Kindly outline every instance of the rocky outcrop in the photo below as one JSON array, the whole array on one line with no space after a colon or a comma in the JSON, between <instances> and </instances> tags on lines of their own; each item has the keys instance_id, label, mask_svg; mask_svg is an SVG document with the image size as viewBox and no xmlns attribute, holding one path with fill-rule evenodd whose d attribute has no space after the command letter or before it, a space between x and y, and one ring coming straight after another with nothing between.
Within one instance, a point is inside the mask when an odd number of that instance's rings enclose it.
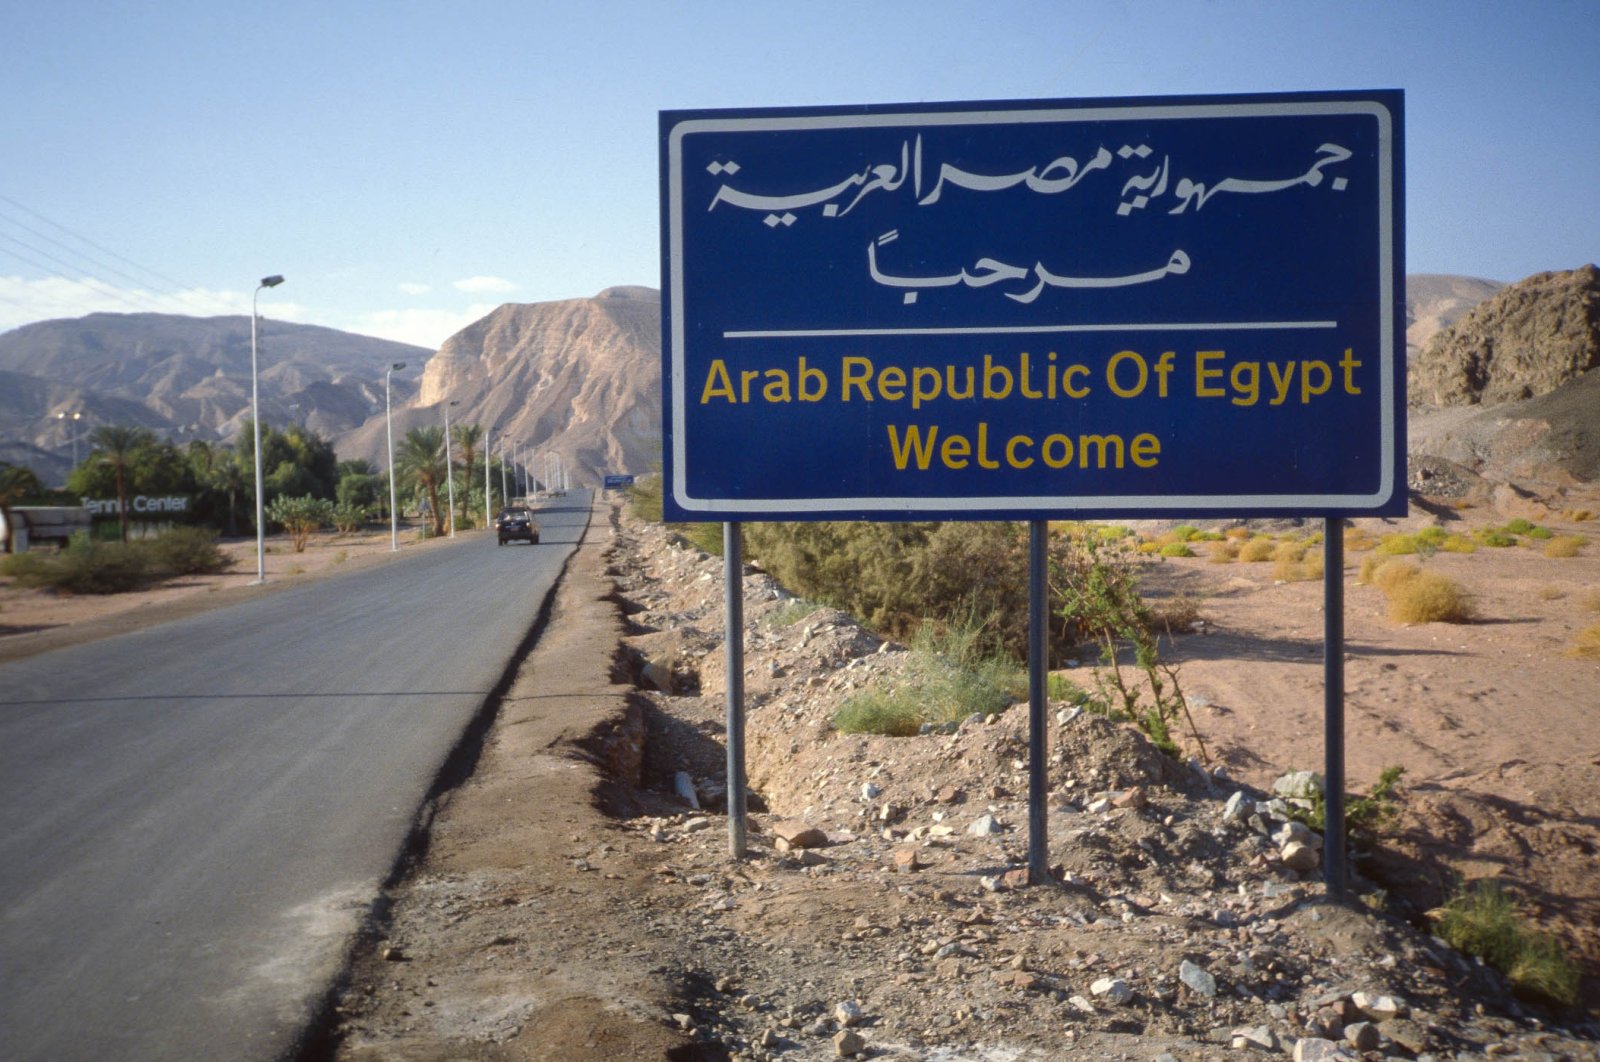
<instances>
[{"instance_id":1,"label":"rocky outcrop","mask_svg":"<svg viewBox=\"0 0 1600 1062\"><path fill-rule=\"evenodd\" d=\"M1461 405L1502 403L1532 398L1549 393L1600 364L1600 271L1592 264L1571 271L1539 273L1508 287L1435 336L1410 366L1408 391L1412 405Z\"/></svg>"}]
</instances>

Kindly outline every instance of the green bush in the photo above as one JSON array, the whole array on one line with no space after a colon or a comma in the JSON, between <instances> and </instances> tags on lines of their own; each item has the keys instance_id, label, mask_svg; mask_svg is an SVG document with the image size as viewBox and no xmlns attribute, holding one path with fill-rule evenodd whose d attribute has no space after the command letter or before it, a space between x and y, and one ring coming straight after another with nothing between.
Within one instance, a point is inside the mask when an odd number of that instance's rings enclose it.
<instances>
[{"instance_id":1,"label":"green bush","mask_svg":"<svg viewBox=\"0 0 1600 1062\"><path fill-rule=\"evenodd\" d=\"M1461 890L1446 904L1439 925L1440 936L1460 952L1476 956L1505 973L1518 994L1566 1005L1576 1003L1580 974L1564 948L1554 937L1528 929L1507 893L1493 880L1483 880Z\"/></svg>"},{"instance_id":2,"label":"green bush","mask_svg":"<svg viewBox=\"0 0 1600 1062\"><path fill-rule=\"evenodd\" d=\"M59 552L31 551L6 557L0 570L16 579L19 585L29 588L45 588L70 593L95 594L111 594L139 589L152 581L149 552L138 544L128 545L118 542L99 542L82 533L74 536L67 547Z\"/></svg>"},{"instance_id":3,"label":"green bush","mask_svg":"<svg viewBox=\"0 0 1600 1062\"><path fill-rule=\"evenodd\" d=\"M147 552L151 574L170 575L206 574L226 570L234 562L218 547L218 535L213 529L201 527L178 527L165 532L156 538L135 544Z\"/></svg>"},{"instance_id":4,"label":"green bush","mask_svg":"<svg viewBox=\"0 0 1600 1062\"><path fill-rule=\"evenodd\" d=\"M1197 556L1187 542L1188 541L1169 543L1161 546L1159 552L1161 557L1172 558L1187 558Z\"/></svg>"},{"instance_id":5,"label":"green bush","mask_svg":"<svg viewBox=\"0 0 1600 1062\"><path fill-rule=\"evenodd\" d=\"M289 535L295 552L303 552L306 547L310 534L333 520L333 504L327 500L305 495L300 497L278 496L266 508L266 517L284 528Z\"/></svg>"},{"instance_id":6,"label":"green bush","mask_svg":"<svg viewBox=\"0 0 1600 1062\"><path fill-rule=\"evenodd\" d=\"M342 502L332 508L330 515L331 521L336 529L343 533L352 533L360 530L368 518L368 511L365 506L347 502Z\"/></svg>"}]
</instances>

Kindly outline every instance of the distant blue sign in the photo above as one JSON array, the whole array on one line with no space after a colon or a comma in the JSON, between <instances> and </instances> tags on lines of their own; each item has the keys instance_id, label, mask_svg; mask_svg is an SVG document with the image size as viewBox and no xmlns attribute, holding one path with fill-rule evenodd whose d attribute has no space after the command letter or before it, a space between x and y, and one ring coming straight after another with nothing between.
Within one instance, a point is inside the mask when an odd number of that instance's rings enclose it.
<instances>
[{"instance_id":1,"label":"distant blue sign","mask_svg":"<svg viewBox=\"0 0 1600 1062\"><path fill-rule=\"evenodd\" d=\"M631 486L635 480L634 474L608 474L603 477L603 489L607 491Z\"/></svg>"},{"instance_id":2,"label":"distant blue sign","mask_svg":"<svg viewBox=\"0 0 1600 1062\"><path fill-rule=\"evenodd\" d=\"M1402 515L1405 510L1402 93L1379 92L661 113L665 516L680 520Z\"/></svg>"}]
</instances>

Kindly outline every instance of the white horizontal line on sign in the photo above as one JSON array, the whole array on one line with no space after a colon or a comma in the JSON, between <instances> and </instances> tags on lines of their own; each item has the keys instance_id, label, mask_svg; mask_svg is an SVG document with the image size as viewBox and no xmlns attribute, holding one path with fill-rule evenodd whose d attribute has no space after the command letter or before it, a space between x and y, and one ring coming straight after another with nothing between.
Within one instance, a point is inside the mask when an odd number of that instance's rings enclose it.
<instances>
[{"instance_id":1,"label":"white horizontal line on sign","mask_svg":"<svg viewBox=\"0 0 1600 1062\"><path fill-rule=\"evenodd\" d=\"M1338 327L1338 321L1308 321L1125 323L947 327L746 330L725 331L722 335L726 339L787 338L915 335L1012 334L1068 333L1079 332L1113 332L1210 331L1289 330L1334 329Z\"/></svg>"}]
</instances>

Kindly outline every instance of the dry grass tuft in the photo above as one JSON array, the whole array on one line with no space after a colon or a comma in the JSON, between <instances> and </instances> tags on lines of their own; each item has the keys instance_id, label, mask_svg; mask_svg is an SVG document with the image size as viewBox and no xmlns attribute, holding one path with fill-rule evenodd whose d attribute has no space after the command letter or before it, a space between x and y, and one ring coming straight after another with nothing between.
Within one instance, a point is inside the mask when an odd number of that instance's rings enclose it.
<instances>
[{"instance_id":1,"label":"dry grass tuft","mask_svg":"<svg viewBox=\"0 0 1600 1062\"><path fill-rule=\"evenodd\" d=\"M1560 600L1565 597L1565 591L1558 586L1546 584L1539 589L1538 594L1541 600L1548 601Z\"/></svg>"},{"instance_id":2,"label":"dry grass tuft","mask_svg":"<svg viewBox=\"0 0 1600 1062\"><path fill-rule=\"evenodd\" d=\"M1560 536L1549 539L1545 544L1543 550L1544 556L1551 558L1569 558L1577 556L1586 544L1586 539L1580 536Z\"/></svg>"},{"instance_id":3,"label":"dry grass tuft","mask_svg":"<svg viewBox=\"0 0 1600 1062\"><path fill-rule=\"evenodd\" d=\"M1222 541L1213 543L1209 551L1208 557L1211 563L1231 563L1237 560L1241 549L1241 544L1237 539L1229 538Z\"/></svg>"},{"instance_id":4,"label":"dry grass tuft","mask_svg":"<svg viewBox=\"0 0 1600 1062\"><path fill-rule=\"evenodd\" d=\"M1274 567L1274 578L1286 582L1318 580L1322 578L1325 568L1322 554L1318 552L1307 553L1303 550L1301 559L1295 560L1284 558L1276 561Z\"/></svg>"},{"instance_id":5,"label":"dry grass tuft","mask_svg":"<svg viewBox=\"0 0 1600 1062\"><path fill-rule=\"evenodd\" d=\"M1600 591L1587 591L1578 598L1577 602L1580 608L1586 611L1595 612L1600 612Z\"/></svg>"},{"instance_id":6,"label":"dry grass tuft","mask_svg":"<svg viewBox=\"0 0 1600 1062\"><path fill-rule=\"evenodd\" d=\"M1241 562L1254 563L1264 562L1271 560L1277 547L1276 543L1268 536L1256 536L1241 544L1238 557Z\"/></svg>"},{"instance_id":7,"label":"dry grass tuft","mask_svg":"<svg viewBox=\"0 0 1600 1062\"><path fill-rule=\"evenodd\" d=\"M1413 571L1409 576L1402 578L1386 591L1389 598L1389 615L1393 621L1405 623L1426 623L1430 622L1465 623L1474 618L1475 612L1469 594L1458 583L1434 572Z\"/></svg>"},{"instance_id":8,"label":"dry grass tuft","mask_svg":"<svg viewBox=\"0 0 1600 1062\"><path fill-rule=\"evenodd\" d=\"M1568 654L1581 659L1600 660L1600 622L1580 630L1575 637L1574 645Z\"/></svg>"}]
</instances>

